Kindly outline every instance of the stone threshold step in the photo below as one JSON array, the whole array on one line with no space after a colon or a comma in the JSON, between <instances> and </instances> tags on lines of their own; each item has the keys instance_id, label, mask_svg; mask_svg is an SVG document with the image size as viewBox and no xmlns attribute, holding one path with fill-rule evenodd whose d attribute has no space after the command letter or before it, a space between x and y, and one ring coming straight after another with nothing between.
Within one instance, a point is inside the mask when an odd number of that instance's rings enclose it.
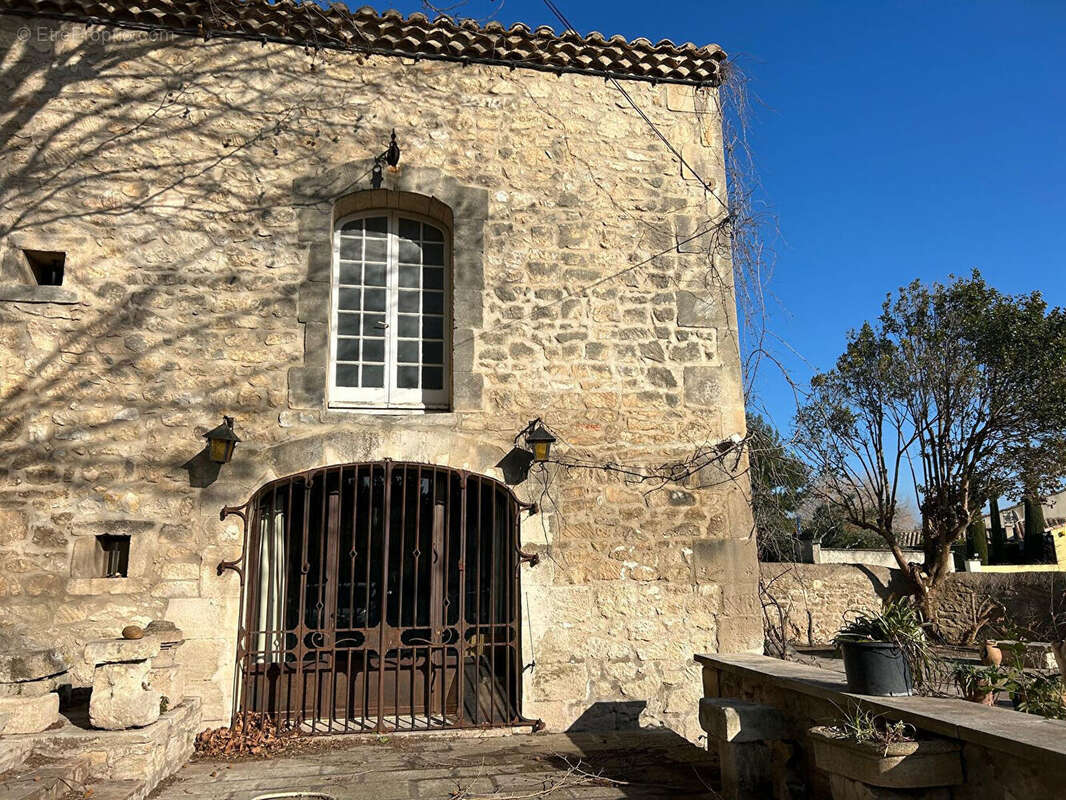
<instances>
[{"instance_id":1,"label":"stone threshold step","mask_svg":"<svg viewBox=\"0 0 1066 800\"><path fill-rule=\"evenodd\" d=\"M51 762L40 766L13 770L0 776L0 797L4 800L58 800L65 797L72 792L80 792L84 790L84 783L89 773L89 764L87 760L78 760Z\"/></svg>"},{"instance_id":2,"label":"stone threshold step","mask_svg":"<svg viewBox=\"0 0 1066 800\"><path fill-rule=\"evenodd\" d=\"M92 800L143 800L148 794L145 783L138 780L124 780L90 784L86 789L86 796Z\"/></svg>"}]
</instances>

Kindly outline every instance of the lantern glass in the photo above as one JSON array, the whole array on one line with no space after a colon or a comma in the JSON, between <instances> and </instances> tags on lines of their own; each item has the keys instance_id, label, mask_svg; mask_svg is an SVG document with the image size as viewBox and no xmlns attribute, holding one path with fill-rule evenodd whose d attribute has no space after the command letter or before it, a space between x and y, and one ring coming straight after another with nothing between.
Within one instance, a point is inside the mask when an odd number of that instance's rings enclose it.
<instances>
[{"instance_id":1,"label":"lantern glass","mask_svg":"<svg viewBox=\"0 0 1066 800\"><path fill-rule=\"evenodd\" d=\"M525 442L532 452L534 462L546 462L549 458L551 446L557 439L546 429L541 421L537 419L529 423L526 429Z\"/></svg>"},{"instance_id":2,"label":"lantern glass","mask_svg":"<svg viewBox=\"0 0 1066 800\"><path fill-rule=\"evenodd\" d=\"M551 443L547 441L535 441L532 446L534 462L544 462L548 460L550 452Z\"/></svg>"},{"instance_id":3,"label":"lantern glass","mask_svg":"<svg viewBox=\"0 0 1066 800\"><path fill-rule=\"evenodd\" d=\"M228 463L232 457L234 449L234 442L223 439L211 439L209 442L209 453L211 461L222 464Z\"/></svg>"}]
</instances>

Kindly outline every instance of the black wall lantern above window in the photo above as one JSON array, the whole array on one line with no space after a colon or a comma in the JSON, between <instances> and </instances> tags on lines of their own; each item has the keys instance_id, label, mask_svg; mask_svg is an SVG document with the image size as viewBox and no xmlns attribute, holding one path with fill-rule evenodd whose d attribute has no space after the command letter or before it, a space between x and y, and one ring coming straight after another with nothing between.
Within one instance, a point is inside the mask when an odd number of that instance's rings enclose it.
<instances>
[{"instance_id":1,"label":"black wall lantern above window","mask_svg":"<svg viewBox=\"0 0 1066 800\"><path fill-rule=\"evenodd\" d=\"M525 443L532 453L534 461L542 463L549 460L551 447L557 440L548 430L539 418L531 421L519 435L520 438L524 433Z\"/></svg>"},{"instance_id":2,"label":"black wall lantern above window","mask_svg":"<svg viewBox=\"0 0 1066 800\"><path fill-rule=\"evenodd\" d=\"M384 162L390 169L395 170L399 163L401 152L397 142L395 129L393 129L390 142L386 150L375 158L372 170L372 186L375 190L382 187L383 177L382 163Z\"/></svg>"},{"instance_id":3,"label":"black wall lantern above window","mask_svg":"<svg viewBox=\"0 0 1066 800\"><path fill-rule=\"evenodd\" d=\"M233 427L234 417L223 416L224 423L203 435L208 440L208 455L211 461L218 464L229 463L232 458L236 444L242 440L235 434Z\"/></svg>"}]
</instances>

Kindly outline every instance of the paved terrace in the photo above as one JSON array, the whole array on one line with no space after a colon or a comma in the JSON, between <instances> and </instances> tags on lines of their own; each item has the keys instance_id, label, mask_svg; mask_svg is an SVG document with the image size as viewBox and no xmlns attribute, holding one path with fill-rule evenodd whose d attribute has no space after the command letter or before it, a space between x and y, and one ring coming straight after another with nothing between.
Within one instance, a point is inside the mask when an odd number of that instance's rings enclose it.
<instances>
[{"instance_id":1,"label":"paved terrace","mask_svg":"<svg viewBox=\"0 0 1066 800\"><path fill-rule=\"evenodd\" d=\"M442 800L518 800L606 800L618 798L672 798L679 800L716 797L717 771L714 757L666 730L638 730L603 734L514 734L473 738L449 734L377 737L363 735L323 737L288 755L237 761L195 760L161 785L150 797L159 800L253 800L259 796L296 792L321 792L339 800L400 800L432 798Z\"/></svg>"}]
</instances>

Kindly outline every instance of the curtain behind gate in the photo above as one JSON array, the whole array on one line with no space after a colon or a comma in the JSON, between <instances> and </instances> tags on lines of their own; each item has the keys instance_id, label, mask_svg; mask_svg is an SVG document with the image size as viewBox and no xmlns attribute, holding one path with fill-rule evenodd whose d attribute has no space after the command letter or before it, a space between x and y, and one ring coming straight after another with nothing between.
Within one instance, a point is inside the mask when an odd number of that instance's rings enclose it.
<instances>
[{"instance_id":1,"label":"curtain behind gate","mask_svg":"<svg viewBox=\"0 0 1066 800\"><path fill-rule=\"evenodd\" d=\"M285 586L285 532L286 512L284 495L275 493L273 508L266 504L260 514L260 535L258 605L254 629L256 633L253 648L258 652L257 663L269 663L280 661L283 648L283 613Z\"/></svg>"}]
</instances>

